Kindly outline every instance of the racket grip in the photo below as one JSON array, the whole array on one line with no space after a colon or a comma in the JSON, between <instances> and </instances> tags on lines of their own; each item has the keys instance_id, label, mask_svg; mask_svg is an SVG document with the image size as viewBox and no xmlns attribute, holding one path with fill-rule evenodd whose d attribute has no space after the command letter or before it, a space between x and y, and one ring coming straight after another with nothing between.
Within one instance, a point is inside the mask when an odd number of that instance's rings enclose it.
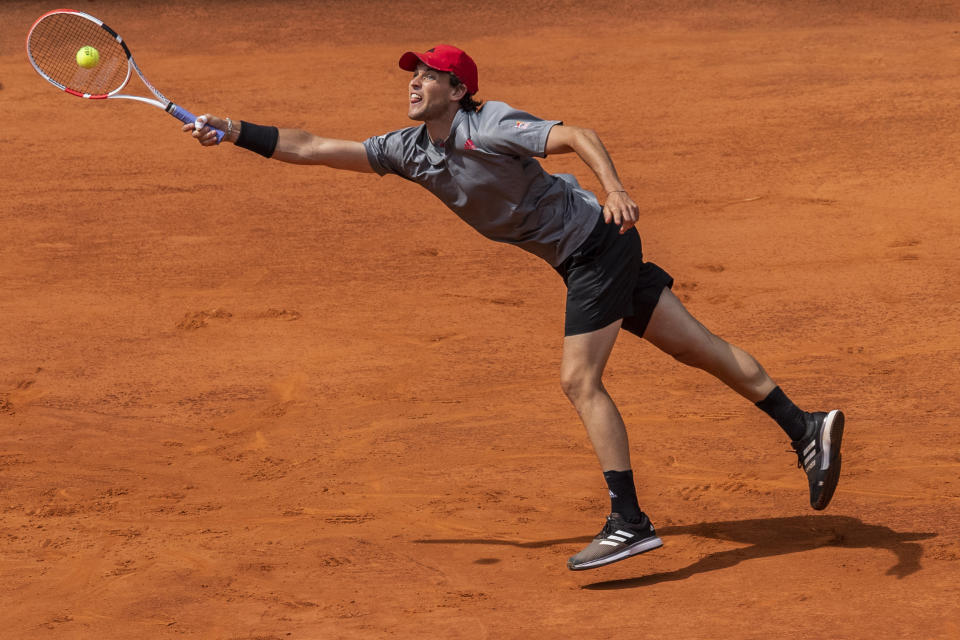
<instances>
[{"instance_id":1,"label":"racket grip","mask_svg":"<svg viewBox=\"0 0 960 640\"><path fill-rule=\"evenodd\" d=\"M185 124L195 125L197 117L187 110L171 102L166 111ZM221 142L225 132L219 130L215 130L218 144Z\"/></svg>"}]
</instances>

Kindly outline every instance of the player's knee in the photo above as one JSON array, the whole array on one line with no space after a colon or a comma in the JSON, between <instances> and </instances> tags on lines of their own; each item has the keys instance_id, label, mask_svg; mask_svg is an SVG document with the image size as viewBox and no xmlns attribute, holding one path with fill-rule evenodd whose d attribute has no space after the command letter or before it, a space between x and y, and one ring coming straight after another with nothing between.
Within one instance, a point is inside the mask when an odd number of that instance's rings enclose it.
<instances>
[{"instance_id":1,"label":"player's knee","mask_svg":"<svg viewBox=\"0 0 960 640\"><path fill-rule=\"evenodd\" d=\"M707 367L707 359L702 350L693 348L683 348L671 351L669 355L679 362L685 365L701 369Z\"/></svg>"},{"instance_id":2,"label":"player's knee","mask_svg":"<svg viewBox=\"0 0 960 640\"><path fill-rule=\"evenodd\" d=\"M560 384L564 393L574 405L601 389L600 381L590 374L578 369L572 368L561 370Z\"/></svg>"},{"instance_id":3,"label":"player's knee","mask_svg":"<svg viewBox=\"0 0 960 640\"><path fill-rule=\"evenodd\" d=\"M572 399L572 396L576 395L578 383L576 375L562 369L560 379L560 385L563 392L567 397Z\"/></svg>"},{"instance_id":4,"label":"player's knee","mask_svg":"<svg viewBox=\"0 0 960 640\"><path fill-rule=\"evenodd\" d=\"M718 359L718 354L727 346L724 340L706 331L703 335L676 346L667 352L676 360L685 365L705 370L711 370L715 365Z\"/></svg>"}]
</instances>

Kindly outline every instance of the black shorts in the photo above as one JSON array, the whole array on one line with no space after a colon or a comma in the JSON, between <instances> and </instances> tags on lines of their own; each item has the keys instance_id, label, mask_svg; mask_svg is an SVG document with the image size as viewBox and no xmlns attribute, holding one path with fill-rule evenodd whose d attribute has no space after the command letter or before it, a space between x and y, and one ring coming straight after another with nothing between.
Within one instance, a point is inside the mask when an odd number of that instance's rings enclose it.
<instances>
[{"instance_id":1,"label":"black shorts","mask_svg":"<svg viewBox=\"0 0 960 640\"><path fill-rule=\"evenodd\" d=\"M590 235L577 250L555 269L563 278L568 290L564 334L568 336L592 332L623 318L622 328L642 337L664 288L672 288L673 278L656 264L643 261L641 239L634 227L623 235L619 235L619 225L605 223L601 214L597 222Z\"/></svg>"}]
</instances>

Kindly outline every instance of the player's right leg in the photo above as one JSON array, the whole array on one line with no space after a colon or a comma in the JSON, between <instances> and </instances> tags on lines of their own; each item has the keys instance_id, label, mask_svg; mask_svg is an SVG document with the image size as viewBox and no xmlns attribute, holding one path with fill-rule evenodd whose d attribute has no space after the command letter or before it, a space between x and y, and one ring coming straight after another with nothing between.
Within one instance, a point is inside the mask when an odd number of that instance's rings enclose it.
<instances>
[{"instance_id":1,"label":"player's right leg","mask_svg":"<svg viewBox=\"0 0 960 640\"><path fill-rule=\"evenodd\" d=\"M618 320L606 327L591 332L564 337L561 364L561 387L581 418L603 470L630 470L630 459L628 439L624 424L618 410L602 383L602 375L619 332L622 321Z\"/></svg>"},{"instance_id":2,"label":"player's right leg","mask_svg":"<svg viewBox=\"0 0 960 640\"><path fill-rule=\"evenodd\" d=\"M602 384L602 375L620 329L622 321L618 320L605 327L588 333L565 336L561 368L562 388L580 415L601 465L611 498L611 511L602 530L587 547L569 559L568 566L571 570L582 570L602 566L659 547L662 543L648 517L641 510L638 504L631 467L628 437L621 415Z\"/></svg>"}]
</instances>

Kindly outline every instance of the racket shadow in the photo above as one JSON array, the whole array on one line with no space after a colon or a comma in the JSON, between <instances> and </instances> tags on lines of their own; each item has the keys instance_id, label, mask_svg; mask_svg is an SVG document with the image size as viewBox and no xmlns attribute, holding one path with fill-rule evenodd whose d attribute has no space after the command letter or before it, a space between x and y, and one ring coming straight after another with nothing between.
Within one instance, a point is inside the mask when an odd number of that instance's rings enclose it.
<instances>
[{"instance_id":1,"label":"racket shadow","mask_svg":"<svg viewBox=\"0 0 960 640\"><path fill-rule=\"evenodd\" d=\"M497 539L419 539L411 541L417 544L443 544L509 546L521 548L543 548L563 544L581 543L586 544L593 540L593 536L578 536L580 537L562 538L539 541L533 541L525 542Z\"/></svg>"}]
</instances>

